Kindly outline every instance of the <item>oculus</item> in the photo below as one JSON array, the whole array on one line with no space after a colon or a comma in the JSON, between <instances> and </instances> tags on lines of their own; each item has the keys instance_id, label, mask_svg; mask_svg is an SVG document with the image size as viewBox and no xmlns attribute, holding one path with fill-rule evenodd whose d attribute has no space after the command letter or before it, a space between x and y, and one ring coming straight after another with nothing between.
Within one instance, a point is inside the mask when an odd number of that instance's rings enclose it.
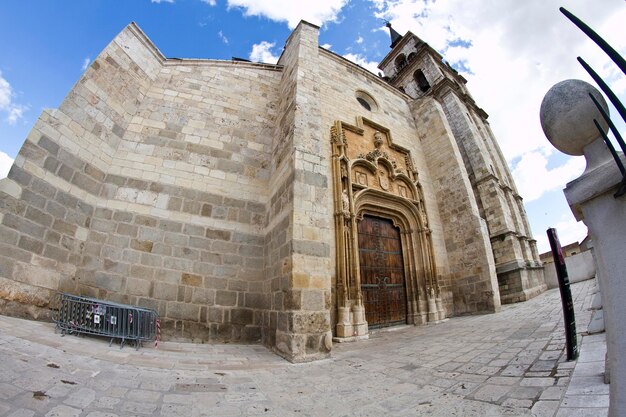
<instances>
[{"instance_id":1,"label":"oculus","mask_svg":"<svg viewBox=\"0 0 626 417\"><path fill-rule=\"evenodd\" d=\"M358 89L355 94L356 99L362 107L366 109L367 111L374 112L378 110L378 106L376 102L373 97L364 91Z\"/></svg>"}]
</instances>

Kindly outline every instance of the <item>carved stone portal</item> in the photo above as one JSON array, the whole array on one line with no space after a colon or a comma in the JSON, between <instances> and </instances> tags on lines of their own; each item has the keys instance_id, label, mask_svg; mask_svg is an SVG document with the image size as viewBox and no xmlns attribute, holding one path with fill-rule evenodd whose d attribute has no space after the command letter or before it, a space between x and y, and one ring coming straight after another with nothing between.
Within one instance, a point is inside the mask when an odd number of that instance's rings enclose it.
<instances>
[{"instance_id":1,"label":"carved stone portal","mask_svg":"<svg viewBox=\"0 0 626 417\"><path fill-rule=\"evenodd\" d=\"M383 292L388 291L392 284L396 287L401 284L403 294L396 295L393 307L396 321L390 320L388 324L397 324L398 310L406 309L406 323L418 325L443 319L446 313L443 309L433 253L431 232L424 203L422 189L409 151L393 143L389 130L369 120L359 117L355 126L337 120L331 129L333 182L334 186L334 211L336 236L337 298L337 313L336 336L338 341L353 340L367 337L369 331L366 316L377 319L388 306L372 304L371 298L379 296L385 302ZM375 267L381 254L392 254L396 274L402 278L397 280L383 269ZM359 228L359 223L365 218L370 222L382 224L394 237L381 236L375 224ZM372 238L388 243L365 242L371 238L363 233L371 233ZM362 271L362 264L369 250L371 255ZM375 316L373 311L367 312L366 308L370 309L377 308L381 313ZM359 249L359 232L364 248ZM393 249L384 249L384 244L391 245ZM367 299L364 304L364 291Z\"/></svg>"}]
</instances>

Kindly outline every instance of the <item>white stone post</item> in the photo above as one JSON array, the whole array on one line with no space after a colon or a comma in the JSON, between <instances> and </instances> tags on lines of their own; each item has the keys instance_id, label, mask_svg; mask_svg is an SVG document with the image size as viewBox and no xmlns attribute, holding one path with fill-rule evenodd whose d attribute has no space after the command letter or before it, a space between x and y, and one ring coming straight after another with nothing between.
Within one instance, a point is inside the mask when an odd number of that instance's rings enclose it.
<instances>
[{"instance_id":1,"label":"white stone post","mask_svg":"<svg viewBox=\"0 0 626 417\"><path fill-rule=\"evenodd\" d=\"M564 194L577 220L582 221L587 225L594 247L598 280L604 306L604 314L606 323L608 356L607 369L610 374L610 400L609 417L626 416L626 229L626 196L613 197L623 177L593 122L594 118L601 122L602 117L589 97L591 92L606 109L606 104L600 93L592 86L580 80L568 80L557 84L548 91L541 105L541 124L548 139L558 150L571 155L584 155L587 161L587 168L580 177L567 184Z\"/></svg>"}]
</instances>

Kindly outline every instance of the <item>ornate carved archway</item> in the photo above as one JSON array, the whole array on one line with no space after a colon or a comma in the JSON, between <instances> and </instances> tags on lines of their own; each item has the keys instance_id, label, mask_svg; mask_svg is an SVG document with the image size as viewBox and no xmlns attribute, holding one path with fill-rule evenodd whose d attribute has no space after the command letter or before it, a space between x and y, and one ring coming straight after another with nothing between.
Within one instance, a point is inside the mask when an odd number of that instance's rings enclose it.
<instances>
[{"instance_id":1,"label":"ornate carved archway","mask_svg":"<svg viewBox=\"0 0 626 417\"><path fill-rule=\"evenodd\" d=\"M434 260L431 235L421 187L409 151L393 143L388 129L364 118L357 118L357 126L337 121L331 130L336 243L337 285L337 314L336 337L341 338L359 338L367 336L368 330L363 303L363 295L361 290L357 223L366 215L390 219L400 231L404 273L406 285L407 321L416 325L443 319L445 315L442 305Z\"/></svg>"}]
</instances>

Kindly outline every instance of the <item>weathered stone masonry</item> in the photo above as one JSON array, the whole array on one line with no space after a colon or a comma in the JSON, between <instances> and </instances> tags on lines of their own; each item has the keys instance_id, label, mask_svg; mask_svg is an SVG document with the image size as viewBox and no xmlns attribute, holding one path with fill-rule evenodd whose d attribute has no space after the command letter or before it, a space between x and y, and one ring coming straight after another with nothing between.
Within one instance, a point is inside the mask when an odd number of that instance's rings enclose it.
<instances>
[{"instance_id":1,"label":"weathered stone masonry","mask_svg":"<svg viewBox=\"0 0 626 417\"><path fill-rule=\"evenodd\" d=\"M413 170L404 177L385 161L379 178L415 182L392 194L383 187L361 192L355 199L354 222L364 214L392 218L400 229L408 298L407 322L418 324L457 314L497 311L502 294L515 294L508 302L531 296L542 289L542 276L527 272L527 261L537 257L523 207L489 127L473 107L438 87L434 97L421 95L419 88L409 82L403 92L391 83L318 46L318 28L303 21L289 37L278 65L208 60L166 59L134 23L128 26L99 55L56 110L44 110L25 142L7 178L0 181L0 313L48 319L51 300L57 290L154 308L162 317L165 338L201 341L228 340L264 343L291 361L313 360L329 355L333 337L367 336L367 326L354 299L352 313L339 317L341 281L359 282L356 276L337 275L336 253L357 253L337 246L336 218L341 196L335 192L338 176L332 166L331 127L344 126L354 131L346 154L355 165L364 164L354 149L373 150L372 138L384 135L393 158L406 158L400 165ZM431 84L443 73L432 54L420 54L417 59ZM337 327L350 314L356 326ZM369 99L370 109L360 105L356 97ZM405 41L390 52L408 51Z\"/></svg>"}]
</instances>

